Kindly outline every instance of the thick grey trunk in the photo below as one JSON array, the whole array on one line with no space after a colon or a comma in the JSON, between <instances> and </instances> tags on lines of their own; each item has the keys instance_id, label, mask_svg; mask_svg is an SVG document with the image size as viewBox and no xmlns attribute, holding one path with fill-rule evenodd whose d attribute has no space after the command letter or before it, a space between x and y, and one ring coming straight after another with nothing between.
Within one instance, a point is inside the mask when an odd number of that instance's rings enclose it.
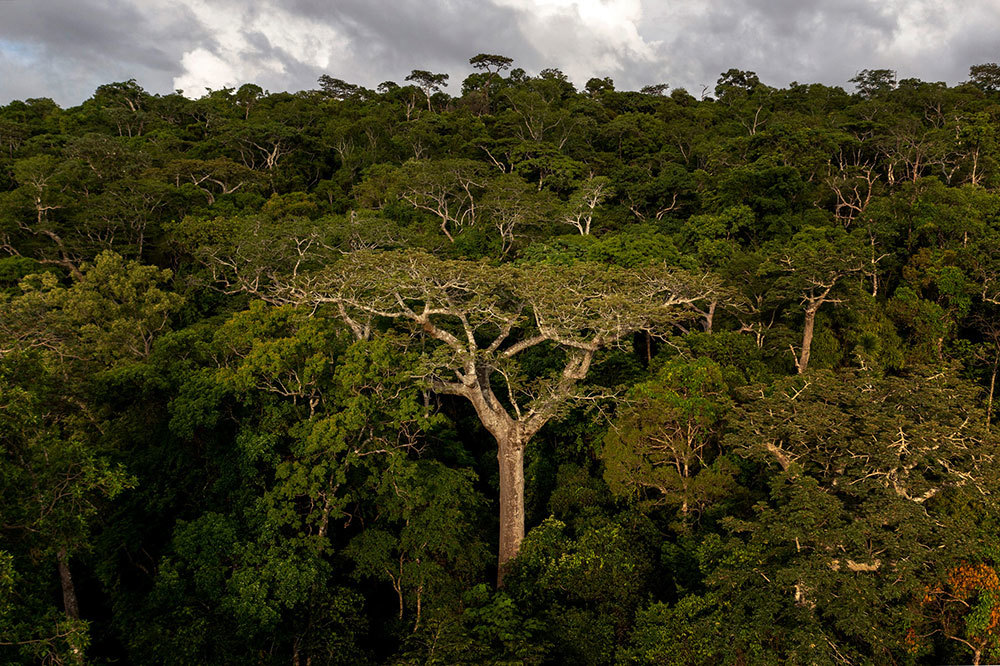
<instances>
[{"instance_id":1,"label":"thick grey trunk","mask_svg":"<svg viewBox=\"0 0 1000 666\"><path fill-rule=\"evenodd\" d=\"M498 570L498 586L502 586L508 564L518 554L525 532L524 487L524 443L513 437L498 438L498 457L500 476L500 520Z\"/></svg>"},{"instance_id":2,"label":"thick grey trunk","mask_svg":"<svg viewBox=\"0 0 1000 666\"><path fill-rule=\"evenodd\" d=\"M531 437L542 425L546 419L541 419L536 415L535 420L529 424L511 418L489 388L488 374L482 372L475 384L460 392L472 403L483 426L494 436L498 448L500 517L498 560L498 587L502 585L508 564L517 555L525 533L524 489L524 449Z\"/></svg>"}]
</instances>

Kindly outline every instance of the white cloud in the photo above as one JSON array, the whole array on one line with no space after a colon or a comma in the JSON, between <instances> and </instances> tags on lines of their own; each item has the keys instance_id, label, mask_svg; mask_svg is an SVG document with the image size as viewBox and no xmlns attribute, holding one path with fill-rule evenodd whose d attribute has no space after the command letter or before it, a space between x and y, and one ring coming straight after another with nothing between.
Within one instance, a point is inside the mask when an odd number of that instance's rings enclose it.
<instances>
[{"instance_id":1,"label":"white cloud","mask_svg":"<svg viewBox=\"0 0 1000 666\"><path fill-rule=\"evenodd\" d=\"M185 52L181 58L182 73L174 78L174 87L184 90L188 95L199 96L205 88L215 89L247 82L284 84L281 88L294 88L302 85L301 81L288 81L285 77L288 73L286 61L323 69L336 59L348 58L351 50L349 41L332 25L314 21L273 4L250 9L244 3L232 1L179 0L210 32L215 43L210 46L200 45Z\"/></svg>"},{"instance_id":2,"label":"white cloud","mask_svg":"<svg viewBox=\"0 0 1000 666\"><path fill-rule=\"evenodd\" d=\"M639 34L644 12L640 0L493 0L496 5L517 10L519 26L526 39L548 60L558 65L574 80L581 82L592 76L611 74L625 70L630 63L637 61L653 62L657 57L657 43L647 41Z\"/></svg>"},{"instance_id":3,"label":"white cloud","mask_svg":"<svg viewBox=\"0 0 1000 666\"><path fill-rule=\"evenodd\" d=\"M205 89L217 89L223 87L232 86L241 79L232 65L220 55L202 48L196 48L183 54L181 58L181 64L185 73L173 79L174 89L181 89L189 96L196 97L203 93Z\"/></svg>"}]
</instances>

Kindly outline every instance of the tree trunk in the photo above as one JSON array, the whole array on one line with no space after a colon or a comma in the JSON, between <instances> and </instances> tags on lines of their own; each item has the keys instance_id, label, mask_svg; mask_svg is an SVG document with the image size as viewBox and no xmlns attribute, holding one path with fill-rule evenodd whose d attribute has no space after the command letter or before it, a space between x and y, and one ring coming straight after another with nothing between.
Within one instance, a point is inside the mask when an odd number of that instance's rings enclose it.
<instances>
[{"instance_id":1,"label":"tree trunk","mask_svg":"<svg viewBox=\"0 0 1000 666\"><path fill-rule=\"evenodd\" d=\"M998 368L998 362L1000 359L999 357L994 363L993 370L991 374L987 408L986 429L988 433L990 431L992 418L993 406Z\"/></svg>"},{"instance_id":2,"label":"tree trunk","mask_svg":"<svg viewBox=\"0 0 1000 666\"><path fill-rule=\"evenodd\" d=\"M527 443L548 418L542 419L536 414L530 425L512 419L493 394L489 386L488 371L481 369L475 385L465 387L456 393L470 400L482 424L494 436L498 450L500 515L497 584L501 588L508 564L518 553L525 534L524 489L524 451Z\"/></svg>"},{"instance_id":3,"label":"tree trunk","mask_svg":"<svg viewBox=\"0 0 1000 666\"><path fill-rule=\"evenodd\" d=\"M57 555L58 569L61 581L65 613L68 618L74 620L78 620L80 616L77 598L73 581L69 565L67 552L65 546L59 550Z\"/></svg>"},{"instance_id":4,"label":"tree trunk","mask_svg":"<svg viewBox=\"0 0 1000 666\"><path fill-rule=\"evenodd\" d=\"M798 374L803 374L806 370L809 362L811 350L811 345L814 333L815 319L818 309L818 305L814 307L811 306L805 309L805 316L802 345L800 356L796 364Z\"/></svg>"},{"instance_id":5,"label":"tree trunk","mask_svg":"<svg viewBox=\"0 0 1000 666\"><path fill-rule=\"evenodd\" d=\"M718 300L714 300L710 302L708 310L704 315L704 319L702 324L704 332L710 334L713 332L714 316L717 308Z\"/></svg>"},{"instance_id":6,"label":"tree trunk","mask_svg":"<svg viewBox=\"0 0 1000 666\"><path fill-rule=\"evenodd\" d=\"M517 555L525 533L524 488L524 443L512 437L498 437L498 457L500 472L500 521L498 571L497 585L501 588L508 563Z\"/></svg>"},{"instance_id":7,"label":"tree trunk","mask_svg":"<svg viewBox=\"0 0 1000 666\"><path fill-rule=\"evenodd\" d=\"M62 546L57 554L58 573L60 577L63 596L64 610L68 619L72 621L78 621L80 617L78 602L70 568L68 554L66 548ZM73 664L84 664L84 653L80 642L81 636L75 632L71 632L68 638Z\"/></svg>"}]
</instances>

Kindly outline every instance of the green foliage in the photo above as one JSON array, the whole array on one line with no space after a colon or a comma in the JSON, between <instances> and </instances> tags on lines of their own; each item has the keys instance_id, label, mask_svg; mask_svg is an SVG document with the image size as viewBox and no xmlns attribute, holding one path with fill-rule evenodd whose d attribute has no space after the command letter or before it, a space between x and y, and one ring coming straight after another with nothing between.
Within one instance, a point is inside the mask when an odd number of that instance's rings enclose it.
<instances>
[{"instance_id":1,"label":"green foliage","mask_svg":"<svg viewBox=\"0 0 1000 666\"><path fill-rule=\"evenodd\" d=\"M863 97L870 98L890 91L897 86L896 71L888 69L863 69L854 77L849 81L856 85L858 94Z\"/></svg>"},{"instance_id":2,"label":"green foliage","mask_svg":"<svg viewBox=\"0 0 1000 666\"><path fill-rule=\"evenodd\" d=\"M718 455L717 438L723 416L730 408L721 368L713 361L703 359L692 362L670 361L661 366L652 380L637 385L631 389L621 414L606 436L602 454L605 464L605 479L612 491L620 495L639 498L641 506L648 508L660 505L675 509L683 522L703 514L714 502L733 494L732 467Z\"/></svg>"},{"instance_id":3,"label":"green foliage","mask_svg":"<svg viewBox=\"0 0 1000 666\"><path fill-rule=\"evenodd\" d=\"M5 257L0 260L0 284L4 285L4 290L9 294L13 295L14 290L21 280L28 275L39 272L40 264L36 261L32 259L23 257Z\"/></svg>"},{"instance_id":4,"label":"green foliage","mask_svg":"<svg viewBox=\"0 0 1000 666\"><path fill-rule=\"evenodd\" d=\"M643 589L649 585L653 570L649 551L642 530L631 524L605 520L596 520L571 535L562 521L550 517L529 533L506 585L521 607L533 609L545 623L547 641L553 642L552 658L579 663L606 663L612 659L617 644L632 621L632 614L643 598Z\"/></svg>"},{"instance_id":5,"label":"green foliage","mask_svg":"<svg viewBox=\"0 0 1000 666\"><path fill-rule=\"evenodd\" d=\"M580 91L556 68L529 74L500 54L475 55L459 98L446 94L447 75L419 69L374 91L324 73L313 91L271 93L251 83L207 92L200 99L148 93L133 80L103 84L79 107L63 109L45 98L0 107L0 663L298 664L417 663L983 663L1000 657L996 429L1000 286L999 68L977 64L961 86L897 78L893 70L861 70L844 88L798 83L772 89L750 70L728 69L708 99L658 84L633 92L595 76ZM495 587L499 501L520 496L528 534ZM497 464L524 452L524 482L501 475Z\"/></svg>"},{"instance_id":6,"label":"green foliage","mask_svg":"<svg viewBox=\"0 0 1000 666\"><path fill-rule=\"evenodd\" d=\"M748 384L767 383L773 377L763 350L756 344L753 338L730 331L722 331L710 334L694 332L684 337L684 341L695 356L709 359L717 364L727 384L732 388Z\"/></svg>"},{"instance_id":7,"label":"green foliage","mask_svg":"<svg viewBox=\"0 0 1000 666\"><path fill-rule=\"evenodd\" d=\"M120 255L107 252L99 255L93 265L82 265L82 278L68 288L60 285L55 275L47 272L26 277L20 284L22 294L1 303L6 320L0 327L13 340L23 340L18 347L41 349L53 358L53 362L80 361L108 365L121 361L146 357L150 353L154 337L167 327L170 317L182 304L183 298L160 287L171 275L171 271L124 260Z\"/></svg>"}]
</instances>

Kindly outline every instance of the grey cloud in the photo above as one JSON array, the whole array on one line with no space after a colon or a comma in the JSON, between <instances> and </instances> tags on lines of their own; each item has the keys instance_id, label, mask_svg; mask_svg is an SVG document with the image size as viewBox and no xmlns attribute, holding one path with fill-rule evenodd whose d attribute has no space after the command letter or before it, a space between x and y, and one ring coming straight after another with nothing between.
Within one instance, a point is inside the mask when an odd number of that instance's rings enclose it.
<instances>
[{"instance_id":1,"label":"grey cloud","mask_svg":"<svg viewBox=\"0 0 1000 666\"><path fill-rule=\"evenodd\" d=\"M498 0L274 0L235 6L248 17L273 7L321 26L332 26L343 37L346 55L323 68L302 61L260 32L242 35L246 45L241 57L253 62L278 62L280 69L247 67L241 71L263 71L255 82L273 91L312 88L321 72L371 87L386 79L401 81L412 68L430 69L451 74L449 91L457 94L470 56L480 52L504 53L530 72L557 66L578 76L613 76L620 88L634 88L660 81L698 93L703 85L711 89L720 73L731 67L754 70L771 85L785 85L794 80L848 86L847 80L863 67L897 68L901 75L955 83L964 79L970 64L1000 59L993 32L1000 15L992 0L968 0L961 9L944 9L926 0L643 0L643 17L636 28L656 57L636 53L618 44L602 44L568 5L542 15ZM222 56L216 26L204 25L178 1L169 6L142 0L0 0L0 104L15 98L50 96L62 104L78 104L102 83L134 77L151 92L170 92L175 78L185 73L181 58L199 47ZM950 36L908 47L914 30L931 32L951 25Z\"/></svg>"},{"instance_id":2,"label":"grey cloud","mask_svg":"<svg viewBox=\"0 0 1000 666\"><path fill-rule=\"evenodd\" d=\"M841 0L837 2L818 0L744 0L745 11L751 12L759 22L773 28L777 37L794 36L807 37L810 33L823 32L828 28L843 28L848 30L860 28L867 32L874 31L887 35L892 33L897 27L896 17L889 12L884 3L867 0Z\"/></svg>"},{"instance_id":3,"label":"grey cloud","mask_svg":"<svg viewBox=\"0 0 1000 666\"><path fill-rule=\"evenodd\" d=\"M378 65L378 71L362 72L368 79L361 82L373 85L387 79L400 80L414 68L449 71L454 83L460 73L468 70L467 60L480 52L497 52L515 54L520 64L537 62L538 53L517 30L515 11L478 0L458 0L454 2L432 3L413 1L393 2L391 6L360 0L344 0L333 5L313 0L295 0L290 6L318 20L331 20L350 35L352 44L365 59ZM351 79L351 72L343 72L340 78Z\"/></svg>"},{"instance_id":4,"label":"grey cloud","mask_svg":"<svg viewBox=\"0 0 1000 666\"><path fill-rule=\"evenodd\" d=\"M732 67L755 70L766 83L784 85L794 80L844 85L857 69L872 66L874 59L874 46L891 38L897 26L895 17L885 12L880 3L856 0L833 3L816 0L744 0L740 2L717 3L664 49L673 54L682 54L683 67L676 73L690 84L712 86L721 71Z\"/></svg>"},{"instance_id":5,"label":"grey cloud","mask_svg":"<svg viewBox=\"0 0 1000 666\"><path fill-rule=\"evenodd\" d=\"M969 65L1000 61L1000 49L997 42L996 24L980 24L970 27L961 43L956 45L954 49L950 51L950 56L942 60L940 65L947 68L947 72L942 78L949 78L948 73L962 71L961 79L965 80Z\"/></svg>"},{"instance_id":6,"label":"grey cloud","mask_svg":"<svg viewBox=\"0 0 1000 666\"><path fill-rule=\"evenodd\" d=\"M35 61L27 72L4 68L5 75L0 81L0 102L24 96L19 92L30 88L35 96L49 96L64 104L78 104L103 83L135 77L156 88L169 90L170 79L180 70L179 61L182 47L193 40L210 40L209 36L187 12L181 8L167 15L145 13L138 4L124 0L84 0L76 2L34 2L27 0L9 0L0 3L0 39L13 46L33 53Z\"/></svg>"}]
</instances>

